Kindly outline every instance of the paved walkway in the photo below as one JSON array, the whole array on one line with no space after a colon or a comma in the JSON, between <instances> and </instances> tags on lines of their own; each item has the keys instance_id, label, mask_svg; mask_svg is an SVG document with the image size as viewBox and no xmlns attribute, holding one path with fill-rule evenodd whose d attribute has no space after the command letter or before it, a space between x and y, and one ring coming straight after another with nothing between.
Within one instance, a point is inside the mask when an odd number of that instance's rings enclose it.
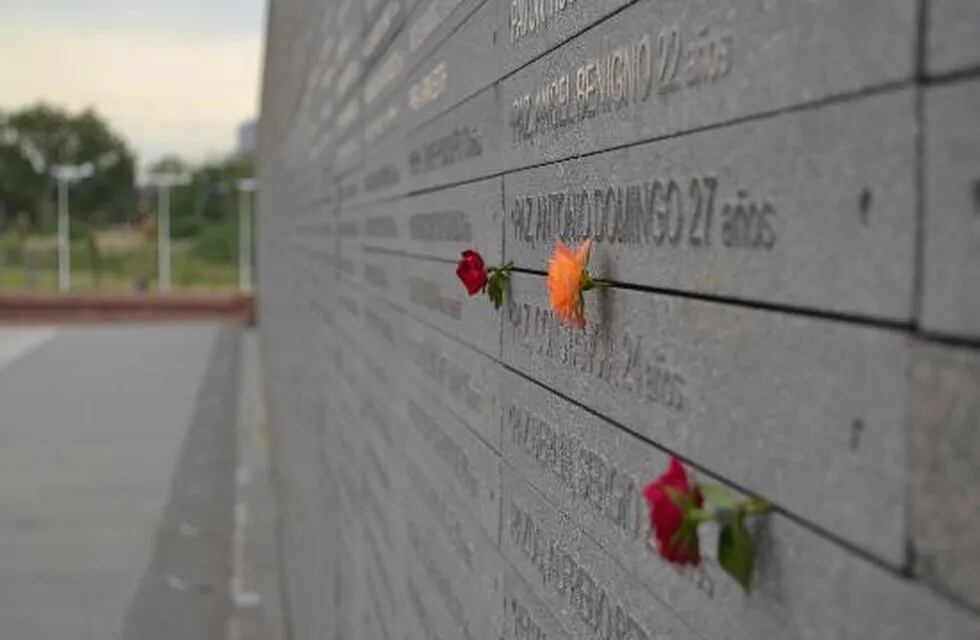
<instances>
[{"instance_id":1,"label":"paved walkway","mask_svg":"<svg viewBox=\"0 0 980 640\"><path fill-rule=\"evenodd\" d=\"M237 329L203 325L174 325L163 327L118 326L62 329L0 329L0 637L22 640L151 638L224 639L232 608L234 513L240 373L240 335ZM258 508L267 514L274 509L266 503Z\"/></svg>"}]
</instances>

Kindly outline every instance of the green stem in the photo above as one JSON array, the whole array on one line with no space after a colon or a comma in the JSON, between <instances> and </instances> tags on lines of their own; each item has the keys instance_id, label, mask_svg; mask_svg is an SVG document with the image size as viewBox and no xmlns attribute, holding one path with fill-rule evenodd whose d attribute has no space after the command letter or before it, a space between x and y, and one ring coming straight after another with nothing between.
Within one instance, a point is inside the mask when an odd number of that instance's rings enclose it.
<instances>
[{"instance_id":1,"label":"green stem","mask_svg":"<svg viewBox=\"0 0 980 640\"><path fill-rule=\"evenodd\" d=\"M599 279L594 279L587 273L585 273L583 278L582 291L588 291L592 289L608 287L613 283Z\"/></svg>"},{"instance_id":2,"label":"green stem","mask_svg":"<svg viewBox=\"0 0 980 640\"><path fill-rule=\"evenodd\" d=\"M764 514L772 511L772 505L768 502L760 498L752 498L739 505L740 510L747 514Z\"/></svg>"}]
</instances>

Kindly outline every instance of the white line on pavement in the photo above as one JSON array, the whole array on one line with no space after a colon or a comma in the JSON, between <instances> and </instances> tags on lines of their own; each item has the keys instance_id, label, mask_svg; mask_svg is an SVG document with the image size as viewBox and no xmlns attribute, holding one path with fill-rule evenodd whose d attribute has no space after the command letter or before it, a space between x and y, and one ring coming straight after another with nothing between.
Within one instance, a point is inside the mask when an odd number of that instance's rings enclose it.
<instances>
[{"instance_id":1,"label":"white line on pavement","mask_svg":"<svg viewBox=\"0 0 980 640\"><path fill-rule=\"evenodd\" d=\"M56 329L49 327L42 328L10 328L0 329L0 371L16 359L51 339L58 333Z\"/></svg>"}]
</instances>

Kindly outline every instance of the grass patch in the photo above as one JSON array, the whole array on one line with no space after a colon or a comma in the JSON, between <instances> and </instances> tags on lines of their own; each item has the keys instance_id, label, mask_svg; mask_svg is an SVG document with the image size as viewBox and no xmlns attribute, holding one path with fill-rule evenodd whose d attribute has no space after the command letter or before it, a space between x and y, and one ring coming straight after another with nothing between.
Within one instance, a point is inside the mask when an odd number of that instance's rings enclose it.
<instances>
[{"instance_id":1,"label":"grass patch","mask_svg":"<svg viewBox=\"0 0 980 640\"><path fill-rule=\"evenodd\" d=\"M141 280L150 291L158 289L156 237L119 230L89 232L71 240L71 292L121 292L137 290L137 282ZM229 239L235 237L227 230L223 229L210 235L202 252L200 245L203 234L184 240L176 240L171 243L171 286L174 291L225 292L238 290L237 243L228 244ZM0 236L0 292L58 292L58 256L56 240L51 236L7 233Z\"/></svg>"}]
</instances>

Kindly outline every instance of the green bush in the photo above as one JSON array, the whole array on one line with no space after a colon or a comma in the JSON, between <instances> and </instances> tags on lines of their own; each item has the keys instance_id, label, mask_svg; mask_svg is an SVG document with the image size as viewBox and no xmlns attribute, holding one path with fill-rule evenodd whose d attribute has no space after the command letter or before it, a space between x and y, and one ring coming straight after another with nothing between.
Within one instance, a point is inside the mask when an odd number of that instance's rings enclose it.
<instances>
[{"instance_id":1,"label":"green bush","mask_svg":"<svg viewBox=\"0 0 980 640\"><path fill-rule=\"evenodd\" d=\"M192 255L200 260L214 264L233 264L237 255L237 224L226 222L221 222L205 226L197 236L192 240L191 251Z\"/></svg>"},{"instance_id":2,"label":"green bush","mask_svg":"<svg viewBox=\"0 0 980 640\"><path fill-rule=\"evenodd\" d=\"M69 217L69 238L74 241L87 239L93 232L92 226L87 223L87 222ZM38 229L42 235L52 236L56 236L58 232L58 221L57 216L47 216L42 221Z\"/></svg>"},{"instance_id":3,"label":"green bush","mask_svg":"<svg viewBox=\"0 0 980 640\"><path fill-rule=\"evenodd\" d=\"M80 220L70 220L69 225L69 236L70 240L75 241L85 240L88 244L95 236L92 226L85 222Z\"/></svg>"},{"instance_id":4,"label":"green bush","mask_svg":"<svg viewBox=\"0 0 980 640\"><path fill-rule=\"evenodd\" d=\"M191 238L200 234L202 230L203 226L200 219L192 216L180 216L172 219L171 224L171 237L177 239L182 239Z\"/></svg>"}]
</instances>

